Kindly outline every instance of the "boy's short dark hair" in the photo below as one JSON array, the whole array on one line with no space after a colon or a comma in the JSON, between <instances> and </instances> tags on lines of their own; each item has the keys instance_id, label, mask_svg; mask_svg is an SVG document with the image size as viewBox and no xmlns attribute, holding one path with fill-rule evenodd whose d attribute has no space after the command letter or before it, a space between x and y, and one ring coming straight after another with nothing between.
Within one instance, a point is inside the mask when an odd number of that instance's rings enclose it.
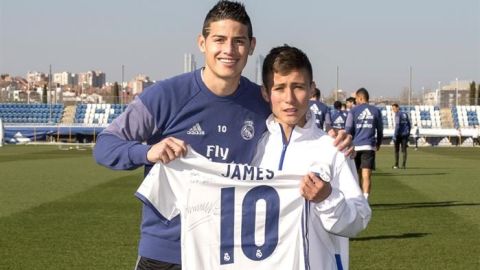
<instances>
[{"instance_id":1,"label":"boy's short dark hair","mask_svg":"<svg viewBox=\"0 0 480 270\"><path fill-rule=\"evenodd\" d=\"M248 38L251 40L253 37L253 31L251 21L246 11L245 6L241 3L233 1L221 0L208 12L205 18L202 30L202 34L205 38L209 35L210 31L210 24L217 21L230 19L231 20L239 22L247 26L248 30Z\"/></svg>"},{"instance_id":2,"label":"boy's short dark hair","mask_svg":"<svg viewBox=\"0 0 480 270\"><path fill-rule=\"evenodd\" d=\"M263 65L262 72L262 79L264 87L269 90L273 84L273 74L276 73L282 74L287 74L295 70L305 70L309 76L310 84L313 78L313 73L311 64L307 56L304 52L297 48L286 45L277 47L273 48L265 58Z\"/></svg>"},{"instance_id":3,"label":"boy's short dark hair","mask_svg":"<svg viewBox=\"0 0 480 270\"><path fill-rule=\"evenodd\" d=\"M399 105L396 103L394 103L390 106L394 107L399 108Z\"/></svg>"}]
</instances>

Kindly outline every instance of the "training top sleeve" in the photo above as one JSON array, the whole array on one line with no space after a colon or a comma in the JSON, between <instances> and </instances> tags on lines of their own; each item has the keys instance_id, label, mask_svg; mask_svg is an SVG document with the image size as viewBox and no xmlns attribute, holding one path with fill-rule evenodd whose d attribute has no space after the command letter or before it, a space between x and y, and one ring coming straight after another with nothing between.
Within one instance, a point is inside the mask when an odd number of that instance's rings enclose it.
<instances>
[{"instance_id":1,"label":"training top sleeve","mask_svg":"<svg viewBox=\"0 0 480 270\"><path fill-rule=\"evenodd\" d=\"M332 173L332 179L330 182L332 186L332 192L329 197L315 206L317 216L319 217L325 229L330 232L345 237L353 237L366 228L371 218L371 210L368 203L360 191L354 163L350 158L346 158L341 153L336 155Z\"/></svg>"},{"instance_id":2,"label":"training top sleeve","mask_svg":"<svg viewBox=\"0 0 480 270\"><path fill-rule=\"evenodd\" d=\"M377 138L376 139L376 143L377 149L382 144L383 136L383 122L381 113L379 109L375 107L376 109L377 122L376 131Z\"/></svg>"},{"instance_id":3,"label":"training top sleeve","mask_svg":"<svg viewBox=\"0 0 480 270\"><path fill-rule=\"evenodd\" d=\"M123 170L135 169L144 165L151 164L147 159L147 153L151 146L143 144L153 132L155 126L152 115L146 109L141 99L137 97L133 102L129 104L126 110L118 117L103 131L98 135L93 154L98 163L112 169Z\"/></svg>"},{"instance_id":4,"label":"training top sleeve","mask_svg":"<svg viewBox=\"0 0 480 270\"><path fill-rule=\"evenodd\" d=\"M354 135L354 131L353 116L352 111L350 110L347 115L346 119L345 128L346 133L352 135L352 136Z\"/></svg>"}]
</instances>

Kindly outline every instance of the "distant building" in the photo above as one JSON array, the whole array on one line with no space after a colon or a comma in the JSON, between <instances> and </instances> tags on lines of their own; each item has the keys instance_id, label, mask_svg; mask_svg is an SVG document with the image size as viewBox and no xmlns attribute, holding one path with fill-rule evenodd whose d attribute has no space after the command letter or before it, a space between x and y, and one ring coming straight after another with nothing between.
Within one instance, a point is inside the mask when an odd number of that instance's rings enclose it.
<instances>
[{"instance_id":1,"label":"distant building","mask_svg":"<svg viewBox=\"0 0 480 270\"><path fill-rule=\"evenodd\" d=\"M194 55L189 53L185 53L184 56L184 73L190 72L195 70L196 68L196 63Z\"/></svg>"},{"instance_id":2,"label":"distant building","mask_svg":"<svg viewBox=\"0 0 480 270\"><path fill-rule=\"evenodd\" d=\"M20 100L20 93L21 91L10 86L8 86L7 88L6 86L7 100L10 102L19 102L23 100Z\"/></svg>"},{"instance_id":3,"label":"distant building","mask_svg":"<svg viewBox=\"0 0 480 270\"><path fill-rule=\"evenodd\" d=\"M96 75L97 75L95 79L94 85L92 86L96 87L100 87L99 88L103 87L106 83L106 74L104 72L98 71L97 70Z\"/></svg>"},{"instance_id":4,"label":"distant building","mask_svg":"<svg viewBox=\"0 0 480 270\"><path fill-rule=\"evenodd\" d=\"M435 106L439 105L439 99L438 101L440 91L438 88L437 90L426 92L423 96L423 105L428 105Z\"/></svg>"},{"instance_id":5,"label":"distant building","mask_svg":"<svg viewBox=\"0 0 480 270\"><path fill-rule=\"evenodd\" d=\"M62 92L62 98L61 98L63 102L75 102L77 101L77 97L75 92L74 92L64 91L66 92Z\"/></svg>"},{"instance_id":6,"label":"distant building","mask_svg":"<svg viewBox=\"0 0 480 270\"><path fill-rule=\"evenodd\" d=\"M88 72L78 74L78 85L80 85L84 87L96 87L100 88L104 86L106 82L106 74L100 71L86 71Z\"/></svg>"},{"instance_id":7,"label":"distant building","mask_svg":"<svg viewBox=\"0 0 480 270\"><path fill-rule=\"evenodd\" d=\"M39 83L48 81L48 77L45 73L41 72L38 72L34 71L35 72L28 72L27 75L27 82L32 85L35 85Z\"/></svg>"},{"instance_id":8,"label":"distant building","mask_svg":"<svg viewBox=\"0 0 480 270\"><path fill-rule=\"evenodd\" d=\"M437 105L442 108L451 107L458 105L469 105L470 93L470 81L463 80L461 81L453 81L449 84L443 86L440 90L436 92Z\"/></svg>"},{"instance_id":9,"label":"distant building","mask_svg":"<svg viewBox=\"0 0 480 270\"><path fill-rule=\"evenodd\" d=\"M132 95L137 95L141 93L147 87L153 84L153 83L148 76L144 75L138 75L133 79L135 80L130 81L129 86Z\"/></svg>"},{"instance_id":10,"label":"distant building","mask_svg":"<svg viewBox=\"0 0 480 270\"><path fill-rule=\"evenodd\" d=\"M53 76L53 82L55 85L58 84L61 86L70 85L77 85L78 83L78 76L75 74L70 72L64 71L65 72L58 73L54 73Z\"/></svg>"}]
</instances>

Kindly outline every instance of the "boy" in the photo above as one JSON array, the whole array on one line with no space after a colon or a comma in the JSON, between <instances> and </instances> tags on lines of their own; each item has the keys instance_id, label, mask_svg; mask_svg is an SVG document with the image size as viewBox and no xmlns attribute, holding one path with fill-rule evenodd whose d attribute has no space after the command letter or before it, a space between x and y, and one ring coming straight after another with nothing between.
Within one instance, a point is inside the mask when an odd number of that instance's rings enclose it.
<instances>
[{"instance_id":1,"label":"boy","mask_svg":"<svg viewBox=\"0 0 480 270\"><path fill-rule=\"evenodd\" d=\"M306 255L311 269L348 269L348 237L352 237L365 228L370 220L371 210L359 187L353 163L350 159L336 149L332 143L333 139L324 132L316 127L314 114L309 111L308 101L314 88L312 84L312 68L308 58L302 51L286 45L272 49L265 59L263 66L263 84L262 93L264 97L270 104L272 113L267 120L267 126L268 130L260 140L254 160L253 165L268 169L282 170L310 176L303 179L300 185L301 194L307 200L305 214L308 218L306 228L309 238ZM322 179L314 179L315 173L319 174Z\"/></svg>"}]
</instances>

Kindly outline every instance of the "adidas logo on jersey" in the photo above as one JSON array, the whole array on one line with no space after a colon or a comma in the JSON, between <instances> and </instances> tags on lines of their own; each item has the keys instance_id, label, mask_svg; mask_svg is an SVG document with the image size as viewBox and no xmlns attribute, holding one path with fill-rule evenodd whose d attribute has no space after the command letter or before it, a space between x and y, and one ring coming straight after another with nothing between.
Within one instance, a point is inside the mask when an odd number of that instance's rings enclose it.
<instances>
[{"instance_id":1,"label":"adidas logo on jersey","mask_svg":"<svg viewBox=\"0 0 480 270\"><path fill-rule=\"evenodd\" d=\"M190 135L205 135L205 133L202 129L199 123L196 124L187 131L187 134Z\"/></svg>"},{"instance_id":2,"label":"adidas logo on jersey","mask_svg":"<svg viewBox=\"0 0 480 270\"><path fill-rule=\"evenodd\" d=\"M373 119L373 117L369 109L367 107L358 117L357 119L359 120L372 119Z\"/></svg>"}]
</instances>

